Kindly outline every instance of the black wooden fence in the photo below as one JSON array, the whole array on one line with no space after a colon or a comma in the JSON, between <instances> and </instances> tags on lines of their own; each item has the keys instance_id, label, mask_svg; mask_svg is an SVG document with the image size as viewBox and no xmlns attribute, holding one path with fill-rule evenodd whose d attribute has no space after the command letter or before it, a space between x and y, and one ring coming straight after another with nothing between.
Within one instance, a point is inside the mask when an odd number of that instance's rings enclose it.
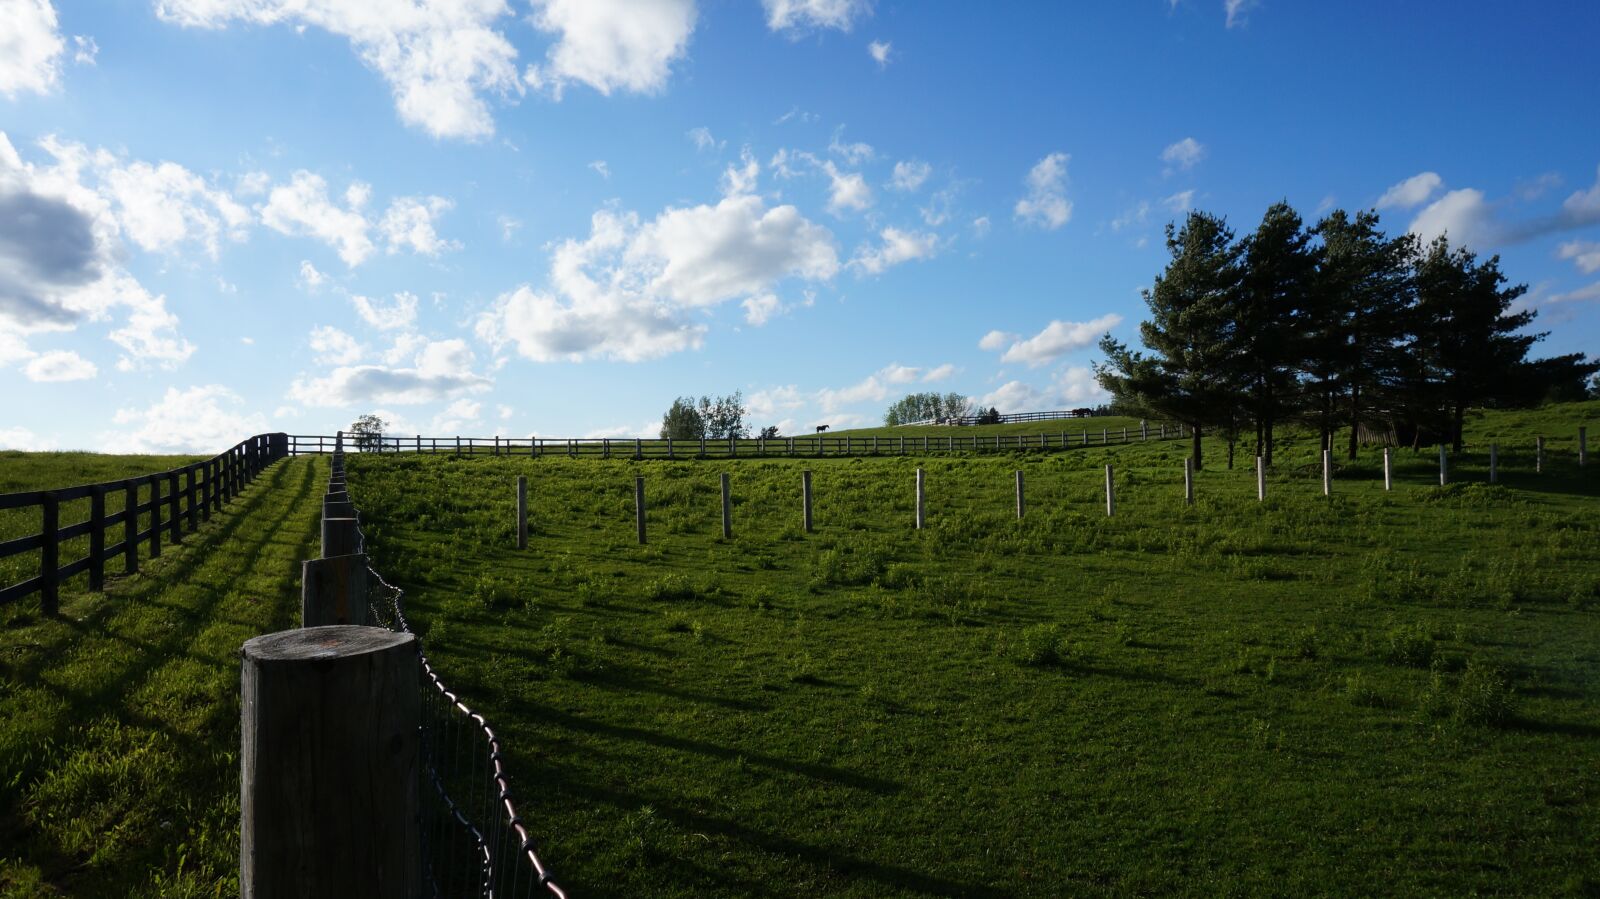
<instances>
[{"instance_id":1,"label":"black wooden fence","mask_svg":"<svg viewBox=\"0 0 1600 899\"><path fill-rule=\"evenodd\" d=\"M1073 448L1083 446L1120 444L1187 437L1189 431L1180 424L1146 423L1141 427L1093 428L996 435L803 436L799 437L675 440L652 438L427 437L422 435L342 436L346 450L360 452L658 459L677 459L802 456L923 455L935 453L989 453ZM290 455L333 453L341 437L336 435L287 435Z\"/></svg>"},{"instance_id":2,"label":"black wooden fence","mask_svg":"<svg viewBox=\"0 0 1600 899\"><path fill-rule=\"evenodd\" d=\"M87 571L89 590L102 590L108 562L122 558L122 574L132 574L139 569L141 543L148 558L158 558L164 541L176 545L229 502L271 463L289 455L289 435L278 433L252 436L213 458L167 471L109 482L51 490L0 494L0 510L40 508L40 532L0 541L0 559L38 551L38 574L0 589L0 607L39 592L42 612L52 616L59 611L59 585L70 578ZM64 525L60 520L63 504L86 498L90 501L86 519ZM63 543L88 536L88 555L63 563L60 558ZM122 499L120 511L107 512L107 500ZM120 541L106 543L120 524Z\"/></svg>"}]
</instances>

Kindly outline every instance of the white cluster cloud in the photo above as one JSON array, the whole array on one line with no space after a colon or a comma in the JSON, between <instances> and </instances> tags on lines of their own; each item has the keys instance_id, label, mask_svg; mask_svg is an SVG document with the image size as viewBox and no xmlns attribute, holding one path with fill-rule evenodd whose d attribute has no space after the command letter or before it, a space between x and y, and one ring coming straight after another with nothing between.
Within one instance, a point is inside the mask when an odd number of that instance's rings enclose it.
<instances>
[{"instance_id":1,"label":"white cluster cloud","mask_svg":"<svg viewBox=\"0 0 1600 899\"><path fill-rule=\"evenodd\" d=\"M929 369L892 363L854 384L843 388L826 388L816 391L813 397L824 413L835 413L845 407L865 402L881 402L902 385L918 383L931 383L946 379L956 371L952 364L945 364Z\"/></svg>"},{"instance_id":2,"label":"white cluster cloud","mask_svg":"<svg viewBox=\"0 0 1600 899\"><path fill-rule=\"evenodd\" d=\"M1420 211L1408 229L1426 242L1446 234L1453 245L1480 249L1499 241L1493 211L1481 189L1466 188L1449 191Z\"/></svg>"},{"instance_id":3,"label":"white cluster cloud","mask_svg":"<svg viewBox=\"0 0 1600 899\"><path fill-rule=\"evenodd\" d=\"M360 318L373 328L384 331L410 328L415 324L417 316L418 298L410 292L399 292L394 295L391 302L386 304L361 295L351 295L350 298Z\"/></svg>"},{"instance_id":4,"label":"white cluster cloud","mask_svg":"<svg viewBox=\"0 0 1600 899\"><path fill-rule=\"evenodd\" d=\"M23 368L24 374L29 380L37 382L59 382L85 380L95 377L97 373L97 367L91 362L73 351L56 350L34 355Z\"/></svg>"},{"instance_id":5,"label":"white cluster cloud","mask_svg":"<svg viewBox=\"0 0 1600 899\"><path fill-rule=\"evenodd\" d=\"M1380 209L1390 208L1409 209L1421 205L1434 195L1443 185L1443 179L1436 172L1428 171L1413 176L1390 187L1375 203L1375 208Z\"/></svg>"},{"instance_id":6,"label":"white cluster cloud","mask_svg":"<svg viewBox=\"0 0 1600 899\"><path fill-rule=\"evenodd\" d=\"M761 0L767 14L767 26L774 31L788 31L798 33L813 29L831 28L849 32L857 18L870 10L870 0Z\"/></svg>"},{"instance_id":7,"label":"white cluster cloud","mask_svg":"<svg viewBox=\"0 0 1600 899\"><path fill-rule=\"evenodd\" d=\"M132 213L126 223L121 215L129 210L106 180L129 170L107 154L90 154L85 148L48 138L40 144L54 159L51 165L25 163L4 133L0 131L0 339L13 359L37 359L24 340L30 333L72 330L83 322L103 322L119 311L127 317L107 336L125 351L117 366L125 370L154 364L172 368L195 352L191 343L176 334L177 318L167 310L164 296L152 294L122 267L123 241L136 233L157 244L183 238L170 232L155 238L172 220L157 223ZM63 370L38 363L37 373L85 372L83 365ZM179 227L192 219L179 215Z\"/></svg>"},{"instance_id":8,"label":"white cluster cloud","mask_svg":"<svg viewBox=\"0 0 1600 899\"><path fill-rule=\"evenodd\" d=\"M1588 275L1600 270L1600 242L1578 240L1574 240L1560 244L1557 252L1558 258L1573 260L1578 269Z\"/></svg>"},{"instance_id":9,"label":"white cluster cloud","mask_svg":"<svg viewBox=\"0 0 1600 899\"><path fill-rule=\"evenodd\" d=\"M727 196L716 204L667 209L645 223L635 214L604 210L594 213L588 238L566 240L552 253L549 293L524 286L501 296L492 309L477 320L477 334L496 348L510 345L527 359L546 361L603 358L637 362L700 346L705 327L689 320L686 313L736 299L756 301L745 309L752 320L772 313L772 304L762 299L778 281L788 278L816 281L830 280L841 267L830 231L809 221L792 205L769 207L756 195Z\"/></svg>"},{"instance_id":10,"label":"white cluster cloud","mask_svg":"<svg viewBox=\"0 0 1600 899\"><path fill-rule=\"evenodd\" d=\"M233 391L221 385L212 384L184 389L169 387L161 399L144 408L123 408L114 415L114 424L135 427L102 435L101 443L137 453L201 453L218 452L235 443L244 435L261 433L268 429L267 421L259 414L245 414L236 410L244 401Z\"/></svg>"},{"instance_id":11,"label":"white cluster cloud","mask_svg":"<svg viewBox=\"0 0 1600 899\"><path fill-rule=\"evenodd\" d=\"M308 344L317 355L316 360L319 364L336 365L348 365L359 361L365 353L365 349L350 334L331 326L319 326L312 330Z\"/></svg>"},{"instance_id":12,"label":"white cluster cloud","mask_svg":"<svg viewBox=\"0 0 1600 899\"><path fill-rule=\"evenodd\" d=\"M504 0L456 0L448 3L425 0L202 0L155 0L158 16L185 27L221 29L236 21L260 25L284 24L315 27L348 39L361 60L389 83L400 119L437 137L484 138L495 130L483 93L511 94L521 89L516 67L516 49L494 25L511 11Z\"/></svg>"},{"instance_id":13,"label":"white cluster cloud","mask_svg":"<svg viewBox=\"0 0 1600 899\"><path fill-rule=\"evenodd\" d=\"M324 377L299 377L290 384L289 397L306 407L342 407L388 403L404 405L436 402L486 390L492 385L491 380L474 372L475 356L462 339L431 341L407 334L386 357L385 364L368 363L339 365Z\"/></svg>"},{"instance_id":14,"label":"white cluster cloud","mask_svg":"<svg viewBox=\"0 0 1600 899\"><path fill-rule=\"evenodd\" d=\"M1042 388L1015 380L1009 381L993 391L979 398L978 403L980 407L997 409L1003 414L1036 411L1052 411L1062 406L1078 407L1083 405L1104 403L1110 399L1110 394L1100 387L1089 367L1066 367Z\"/></svg>"},{"instance_id":15,"label":"white cluster cloud","mask_svg":"<svg viewBox=\"0 0 1600 899\"><path fill-rule=\"evenodd\" d=\"M1178 171L1186 171L1192 168L1204 158L1205 147L1192 137L1186 137L1166 147L1159 158L1169 166L1163 171L1166 176Z\"/></svg>"},{"instance_id":16,"label":"white cluster cloud","mask_svg":"<svg viewBox=\"0 0 1600 899\"><path fill-rule=\"evenodd\" d=\"M832 160L825 160L820 165L830 179L830 190L829 209L836 214L842 214L845 210L861 211L871 206L874 200L872 191L862 174L858 172L842 172Z\"/></svg>"},{"instance_id":17,"label":"white cluster cloud","mask_svg":"<svg viewBox=\"0 0 1600 899\"><path fill-rule=\"evenodd\" d=\"M374 251L374 246L368 235L369 224L360 207L365 198L365 186L357 182L346 192L346 205L340 206L329 199L326 180L308 170L294 172L289 183L272 188L266 204L260 211L263 224L285 235L313 237L333 247L347 266L354 268L366 260Z\"/></svg>"},{"instance_id":18,"label":"white cluster cloud","mask_svg":"<svg viewBox=\"0 0 1600 899\"><path fill-rule=\"evenodd\" d=\"M533 24L541 30L559 36L548 52L546 64L529 66L523 77L533 88L548 88L558 95L568 83L584 83L604 95L620 90L646 94L660 92L669 80L672 64L683 57L698 16L694 0L534 0Z\"/></svg>"},{"instance_id":19,"label":"white cluster cloud","mask_svg":"<svg viewBox=\"0 0 1600 899\"><path fill-rule=\"evenodd\" d=\"M880 233L881 243L877 246L863 246L849 263L860 272L878 274L891 267L905 262L929 259L936 255L939 249L938 234L924 232L906 231L892 227L885 227Z\"/></svg>"},{"instance_id":20,"label":"white cluster cloud","mask_svg":"<svg viewBox=\"0 0 1600 899\"><path fill-rule=\"evenodd\" d=\"M377 249L370 233L375 228L391 254L406 249L427 256L461 248L460 242L440 238L435 228L436 219L454 206L450 200L436 196L394 198L383 214L370 221L364 210L373 193L369 184L356 180L347 186L341 203L331 199L327 182L322 176L304 169L293 173L288 183L271 186L266 203L257 208L263 225L284 235L309 237L329 245L350 269L368 261ZM301 281L310 289L320 285L322 276L307 262L302 262Z\"/></svg>"},{"instance_id":21,"label":"white cluster cloud","mask_svg":"<svg viewBox=\"0 0 1600 899\"><path fill-rule=\"evenodd\" d=\"M1068 353L1094 345L1103 334L1123 320L1119 314L1110 313L1086 322L1068 322L1054 320L1038 333L1028 338L1012 333L996 330L988 332L979 342L979 348L988 351L1002 351L1001 362L1019 362L1035 367L1050 363Z\"/></svg>"},{"instance_id":22,"label":"white cluster cloud","mask_svg":"<svg viewBox=\"0 0 1600 899\"><path fill-rule=\"evenodd\" d=\"M1247 14L1259 6L1261 0L1224 0L1224 8L1226 16L1226 27L1230 29L1245 24L1247 20Z\"/></svg>"},{"instance_id":23,"label":"white cluster cloud","mask_svg":"<svg viewBox=\"0 0 1600 899\"><path fill-rule=\"evenodd\" d=\"M0 0L0 44L0 93L12 99L24 92L44 94L54 89L60 77L60 58L66 45L59 31L56 13L50 0Z\"/></svg>"},{"instance_id":24,"label":"white cluster cloud","mask_svg":"<svg viewBox=\"0 0 1600 899\"><path fill-rule=\"evenodd\" d=\"M1409 230L1426 241L1447 234L1452 244L1481 252L1500 245L1516 243L1547 235L1600 224L1600 171L1595 182L1591 187L1570 194L1555 213L1524 220L1510 220L1506 213L1522 195L1492 203L1480 189L1466 188L1448 191L1423 208L1414 219ZM1540 179L1547 185L1550 179Z\"/></svg>"},{"instance_id":25,"label":"white cluster cloud","mask_svg":"<svg viewBox=\"0 0 1600 899\"><path fill-rule=\"evenodd\" d=\"M893 169L891 185L894 189L906 192L915 192L925 183L931 174L932 168L928 163L917 160L903 160L896 163Z\"/></svg>"},{"instance_id":26,"label":"white cluster cloud","mask_svg":"<svg viewBox=\"0 0 1600 899\"><path fill-rule=\"evenodd\" d=\"M868 52L870 57L878 64L880 68L885 68L889 61L892 49L891 42L873 40L868 45Z\"/></svg>"},{"instance_id":27,"label":"white cluster cloud","mask_svg":"<svg viewBox=\"0 0 1600 899\"><path fill-rule=\"evenodd\" d=\"M434 227L435 218L454 207L452 201L438 196L422 197L401 197L393 200L377 226L386 239L388 252L393 254L406 247L421 255L436 256L446 250L460 249L461 245L458 241L440 239Z\"/></svg>"},{"instance_id":28,"label":"white cluster cloud","mask_svg":"<svg viewBox=\"0 0 1600 899\"><path fill-rule=\"evenodd\" d=\"M1059 229L1070 220L1073 204L1066 197L1066 167L1070 158L1067 154L1056 152L1047 155L1032 167L1025 180L1027 194L1016 202L1013 215L1021 222L1051 230Z\"/></svg>"}]
</instances>

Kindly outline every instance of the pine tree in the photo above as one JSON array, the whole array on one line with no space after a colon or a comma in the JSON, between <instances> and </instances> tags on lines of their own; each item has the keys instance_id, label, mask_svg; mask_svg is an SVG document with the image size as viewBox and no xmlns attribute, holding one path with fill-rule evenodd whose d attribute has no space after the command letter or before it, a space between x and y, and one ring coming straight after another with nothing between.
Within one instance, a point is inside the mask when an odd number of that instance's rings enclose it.
<instances>
[{"instance_id":1,"label":"pine tree","mask_svg":"<svg viewBox=\"0 0 1600 899\"><path fill-rule=\"evenodd\" d=\"M1272 462L1274 428L1295 402L1296 372L1305 348L1301 339L1305 302L1315 283L1319 254L1299 215L1283 201L1268 209L1256 231L1244 240L1242 286L1237 316L1240 343L1245 354L1249 414L1255 423L1257 452L1269 466Z\"/></svg>"},{"instance_id":2,"label":"pine tree","mask_svg":"<svg viewBox=\"0 0 1600 899\"><path fill-rule=\"evenodd\" d=\"M1413 296L1410 264L1415 255L1415 238L1408 234L1389 239L1379 228L1377 214L1367 210L1352 216L1339 209L1320 221L1315 232L1323 240L1315 287L1309 294L1305 332L1311 344L1306 351L1315 413L1327 449L1341 417L1350 427L1348 457L1356 459L1361 425L1391 417L1398 390L1405 377L1407 337L1414 327L1411 315Z\"/></svg>"},{"instance_id":3,"label":"pine tree","mask_svg":"<svg viewBox=\"0 0 1600 899\"><path fill-rule=\"evenodd\" d=\"M1513 384L1531 346L1545 334L1515 334L1535 320L1534 311L1511 312L1512 303L1526 292L1526 285L1507 286L1496 255L1480 263L1474 254L1462 248L1451 249L1444 235L1431 243L1416 262L1418 329L1412 348L1423 365L1448 424L1449 439L1456 453L1462 449L1462 430L1466 407L1488 401Z\"/></svg>"},{"instance_id":4,"label":"pine tree","mask_svg":"<svg viewBox=\"0 0 1600 899\"><path fill-rule=\"evenodd\" d=\"M1172 259L1152 287L1142 293L1152 315L1140 328L1142 342L1151 352L1150 357L1130 350L1107 335L1100 344L1107 362L1096 367L1097 380L1122 404L1185 422L1193 429L1192 450L1195 469L1203 469L1202 434L1205 427L1220 426L1227 432L1239 420L1242 404L1243 360L1236 321L1241 289L1240 249L1223 219L1201 211L1190 212L1181 229L1168 225L1166 243Z\"/></svg>"}]
</instances>

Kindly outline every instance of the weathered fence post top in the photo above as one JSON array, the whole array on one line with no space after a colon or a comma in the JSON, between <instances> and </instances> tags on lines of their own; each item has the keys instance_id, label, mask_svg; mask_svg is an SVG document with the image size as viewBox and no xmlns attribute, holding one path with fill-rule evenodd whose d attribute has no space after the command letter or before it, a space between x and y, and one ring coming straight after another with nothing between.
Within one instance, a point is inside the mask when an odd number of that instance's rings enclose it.
<instances>
[{"instance_id":1,"label":"weathered fence post top","mask_svg":"<svg viewBox=\"0 0 1600 899\"><path fill-rule=\"evenodd\" d=\"M246 640L241 651L241 740L240 895L246 899L298 897L415 899L423 894L420 818L420 654L415 635L371 627L329 626L274 633Z\"/></svg>"}]
</instances>

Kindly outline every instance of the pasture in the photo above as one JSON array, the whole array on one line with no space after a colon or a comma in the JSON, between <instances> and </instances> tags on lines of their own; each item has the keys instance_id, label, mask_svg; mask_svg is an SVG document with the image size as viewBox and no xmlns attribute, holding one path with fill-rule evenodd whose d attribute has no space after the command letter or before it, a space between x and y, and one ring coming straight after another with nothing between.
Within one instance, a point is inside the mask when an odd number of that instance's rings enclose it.
<instances>
[{"instance_id":1,"label":"pasture","mask_svg":"<svg viewBox=\"0 0 1600 899\"><path fill-rule=\"evenodd\" d=\"M1395 491L1384 492L1376 450L1339 469L1326 499L1314 437L1286 435L1262 504L1247 459L1228 472L1222 447L1210 439L1193 507L1182 502L1183 441L1000 454L808 459L625 460L393 454L350 457L350 482L378 569L403 588L433 664L502 733L520 809L561 881L575 895L1053 896L1078 893L1591 894L1600 887L1600 622L1599 471L1575 467L1575 427L1600 420L1600 402L1479 416L1442 489L1433 450L1395 452ZM61 618L40 618L26 601L6 609L0 658L0 895L216 896L237 891L238 647L248 636L294 625L300 560L313 557L325 460L301 457L276 464L221 514L132 578L113 578L106 594L64 593ZM90 473L65 456L35 454L11 489L36 489L171 467L166 458ZM530 549L514 549L514 479L529 478ZM634 537L634 477L645 477L649 541ZM734 536L722 538L718 474L731 474ZM815 531L800 527L801 471L813 472ZM913 529L914 471L926 470L926 528ZM1501 484L1484 484L1489 441L1501 443ZM1104 465L1115 467L1117 515L1104 514ZM1013 471L1024 471L1026 516L1015 518ZM1534 473L1534 435L1547 435L1545 471Z\"/></svg>"},{"instance_id":2,"label":"pasture","mask_svg":"<svg viewBox=\"0 0 1600 899\"><path fill-rule=\"evenodd\" d=\"M1191 508L1181 501L1182 442L991 456L685 462L384 456L352 459L350 481L379 567L408 589L414 618L441 670L506 733L516 784L562 882L583 895L1061 895L1067 893L1584 893L1600 887L1592 846L1600 830L1600 575L1594 470L1575 468L1572 436L1596 403L1475 421L1470 454L1453 462L1451 486L1438 488L1436 455L1396 453L1396 491L1384 493L1375 450L1336 472L1333 497L1323 498L1314 438L1286 438L1263 504L1247 464L1226 472L1214 441ZM532 535L528 552L514 550L513 480L529 477ZM721 537L718 473L732 473L734 537ZM633 478L646 478L649 542L634 538ZM813 471L816 531L800 528L800 472ZM927 473L927 528L912 529L914 469ZM1488 435L1501 442L1501 484L1482 484ZM1118 514L1104 514L1103 465L1116 466ZM1012 472L1025 471L1027 516L1015 519ZM1533 434L1548 433L1545 473L1533 474Z\"/></svg>"}]
</instances>

